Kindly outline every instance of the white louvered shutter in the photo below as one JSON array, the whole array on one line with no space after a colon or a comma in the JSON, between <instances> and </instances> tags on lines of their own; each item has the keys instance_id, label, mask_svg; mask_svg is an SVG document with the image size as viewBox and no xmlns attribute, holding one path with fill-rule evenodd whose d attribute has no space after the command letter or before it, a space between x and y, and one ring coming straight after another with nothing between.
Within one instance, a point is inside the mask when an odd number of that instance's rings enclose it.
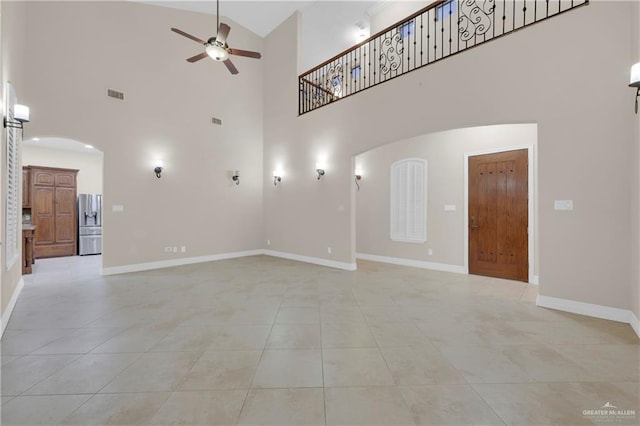
<instances>
[{"instance_id":1,"label":"white louvered shutter","mask_svg":"<svg viewBox=\"0 0 640 426\"><path fill-rule=\"evenodd\" d=\"M390 236L393 241L424 243L426 239L426 161L421 159L403 159L391 165L390 224Z\"/></svg>"}]
</instances>

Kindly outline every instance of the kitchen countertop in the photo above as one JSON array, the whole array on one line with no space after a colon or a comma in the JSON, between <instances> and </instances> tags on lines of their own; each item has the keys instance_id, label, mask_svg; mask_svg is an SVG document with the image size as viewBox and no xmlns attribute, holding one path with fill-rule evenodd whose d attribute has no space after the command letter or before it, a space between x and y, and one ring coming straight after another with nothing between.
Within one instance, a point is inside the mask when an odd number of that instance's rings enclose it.
<instances>
[{"instance_id":1,"label":"kitchen countertop","mask_svg":"<svg viewBox=\"0 0 640 426\"><path fill-rule=\"evenodd\" d=\"M22 229L25 230L35 230L36 226L32 224L22 224Z\"/></svg>"}]
</instances>

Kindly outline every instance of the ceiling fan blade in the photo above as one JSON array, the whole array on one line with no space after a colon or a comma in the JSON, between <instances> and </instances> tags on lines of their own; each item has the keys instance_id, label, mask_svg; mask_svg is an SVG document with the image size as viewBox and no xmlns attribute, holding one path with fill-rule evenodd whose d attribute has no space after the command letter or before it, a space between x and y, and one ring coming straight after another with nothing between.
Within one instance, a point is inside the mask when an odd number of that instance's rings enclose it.
<instances>
[{"instance_id":1,"label":"ceiling fan blade","mask_svg":"<svg viewBox=\"0 0 640 426\"><path fill-rule=\"evenodd\" d=\"M187 62L193 63L205 58L208 56L207 52L204 52L194 56L187 59Z\"/></svg>"},{"instance_id":2,"label":"ceiling fan blade","mask_svg":"<svg viewBox=\"0 0 640 426\"><path fill-rule=\"evenodd\" d=\"M205 41L202 40L194 36L176 28L171 28L172 31L177 33L192 40L197 42L201 44L205 44Z\"/></svg>"},{"instance_id":3,"label":"ceiling fan blade","mask_svg":"<svg viewBox=\"0 0 640 426\"><path fill-rule=\"evenodd\" d=\"M258 52L249 51L245 50L237 49L231 49L231 47L228 51L230 54L247 57L258 59L260 59L262 55Z\"/></svg>"},{"instance_id":4,"label":"ceiling fan blade","mask_svg":"<svg viewBox=\"0 0 640 426\"><path fill-rule=\"evenodd\" d=\"M231 61L232 60L227 59L223 61L223 62L228 69L233 75L238 74L238 70L237 69Z\"/></svg>"},{"instance_id":5,"label":"ceiling fan blade","mask_svg":"<svg viewBox=\"0 0 640 426\"><path fill-rule=\"evenodd\" d=\"M226 42L226 39L231 29L229 25L222 23L221 23L219 28L218 33L216 36L216 41L222 44L223 46Z\"/></svg>"}]
</instances>

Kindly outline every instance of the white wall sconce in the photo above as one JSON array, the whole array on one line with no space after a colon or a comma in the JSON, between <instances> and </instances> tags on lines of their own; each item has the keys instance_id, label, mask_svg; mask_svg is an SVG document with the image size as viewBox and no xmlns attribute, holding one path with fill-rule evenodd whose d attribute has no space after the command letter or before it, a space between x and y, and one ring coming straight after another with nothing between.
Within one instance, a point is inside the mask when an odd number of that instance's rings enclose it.
<instances>
[{"instance_id":1,"label":"white wall sconce","mask_svg":"<svg viewBox=\"0 0 640 426\"><path fill-rule=\"evenodd\" d=\"M239 177L239 172L240 171L236 170L233 175L232 178L236 185L238 185L240 184Z\"/></svg>"},{"instance_id":2,"label":"white wall sconce","mask_svg":"<svg viewBox=\"0 0 640 426\"><path fill-rule=\"evenodd\" d=\"M362 178L362 170L357 168L355 170L355 181L357 188L358 192L360 189L360 187L358 181L360 181Z\"/></svg>"},{"instance_id":3,"label":"white wall sconce","mask_svg":"<svg viewBox=\"0 0 640 426\"><path fill-rule=\"evenodd\" d=\"M160 160L156 160L154 170L154 172L157 178L161 178L161 174L163 169L163 162Z\"/></svg>"},{"instance_id":4,"label":"white wall sconce","mask_svg":"<svg viewBox=\"0 0 640 426\"><path fill-rule=\"evenodd\" d=\"M11 128L16 128L23 129L23 123L29 122L29 107L24 105L16 104L13 107L13 120L9 120L5 115L3 122L4 128L10 127Z\"/></svg>"},{"instance_id":5,"label":"white wall sconce","mask_svg":"<svg viewBox=\"0 0 640 426\"><path fill-rule=\"evenodd\" d=\"M637 88L636 96L635 101L635 113L638 114L638 99L640 96L640 61L631 67L630 78L630 82L629 87Z\"/></svg>"},{"instance_id":6,"label":"white wall sconce","mask_svg":"<svg viewBox=\"0 0 640 426\"><path fill-rule=\"evenodd\" d=\"M323 175L324 177L325 173L325 169L326 167L324 163L320 161L319 160L316 164L317 180L320 180Z\"/></svg>"},{"instance_id":7,"label":"white wall sconce","mask_svg":"<svg viewBox=\"0 0 640 426\"><path fill-rule=\"evenodd\" d=\"M274 182L274 186L276 186L278 182L281 182L283 172L279 170L274 170L273 172Z\"/></svg>"}]
</instances>

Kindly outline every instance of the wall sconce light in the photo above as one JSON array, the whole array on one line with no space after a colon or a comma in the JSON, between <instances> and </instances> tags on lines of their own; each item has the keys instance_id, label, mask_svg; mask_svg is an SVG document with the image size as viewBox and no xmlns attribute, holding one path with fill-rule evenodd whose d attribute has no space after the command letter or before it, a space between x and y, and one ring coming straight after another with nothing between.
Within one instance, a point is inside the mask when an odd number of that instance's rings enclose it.
<instances>
[{"instance_id":1,"label":"wall sconce light","mask_svg":"<svg viewBox=\"0 0 640 426\"><path fill-rule=\"evenodd\" d=\"M322 162L318 161L316 164L317 179L320 180L323 175L324 177L325 171L325 166Z\"/></svg>"},{"instance_id":2,"label":"wall sconce light","mask_svg":"<svg viewBox=\"0 0 640 426\"><path fill-rule=\"evenodd\" d=\"M13 107L13 120L8 120L6 116L4 117L3 122L4 128L10 127L11 128L16 128L23 129L23 122L29 122L29 107L24 105L16 104Z\"/></svg>"},{"instance_id":3,"label":"wall sconce light","mask_svg":"<svg viewBox=\"0 0 640 426\"><path fill-rule=\"evenodd\" d=\"M237 169L235 172L234 170L234 175L232 176L232 180L237 184L235 185L239 185L240 181L239 180L239 172Z\"/></svg>"},{"instance_id":4,"label":"wall sconce light","mask_svg":"<svg viewBox=\"0 0 640 426\"><path fill-rule=\"evenodd\" d=\"M640 97L640 61L631 67L630 78L630 82L629 87L637 88L636 96L635 101L635 113L638 114L638 97Z\"/></svg>"},{"instance_id":5,"label":"wall sconce light","mask_svg":"<svg viewBox=\"0 0 640 426\"><path fill-rule=\"evenodd\" d=\"M274 170L273 172L274 182L274 186L277 185L278 182L281 182L281 178L282 172L277 170Z\"/></svg>"},{"instance_id":6,"label":"wall sconce light","mask_svg":"<svg viewBox=\"0 0 640 426\"><path fill-rule=\"evenodd\" d=\"M362 179L362 170L357 168L355 170L355 181L357 188L358 192L360 189L358 181Z\"/></svg>"},{"instance_id":7,"label":"wall sconce light","mask_svg":"<svg viewBox=\"0 0 640 426\"><path fill-rule=\"evenodd\" d=\"M161 173L163 169L163 164L161 160L157 160L156 163L154 170L154 172L157 178L161 178Z\"/></svg>"}]
</instances>

